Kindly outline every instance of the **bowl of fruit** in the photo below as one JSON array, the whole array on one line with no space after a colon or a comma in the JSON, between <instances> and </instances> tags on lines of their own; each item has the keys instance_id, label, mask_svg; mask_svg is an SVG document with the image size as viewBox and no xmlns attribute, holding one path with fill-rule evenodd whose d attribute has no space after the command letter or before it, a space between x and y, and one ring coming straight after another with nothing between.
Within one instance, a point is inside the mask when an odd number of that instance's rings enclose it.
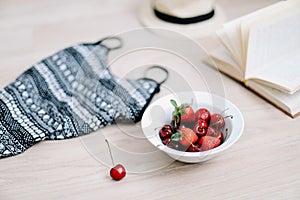
<instances>
[{"instance_id":1,"label":"bowl of fruit","mask_svg":"<svg viewBox=\"0 0 300 200\"><path fill-rule=\"evenodd\" d=\"M145 111L141 120L141 124L145 137L156 147L160 150L166 153L171 157L176 160L189 163L196 163L205 161L212 158L234 144L242 134L244 129L244 119L239 109L232 103L228 100L220 96L205 92L195 91L189 92L181 92L165 96L150 104Z\"/></svg>"}]
</instances>

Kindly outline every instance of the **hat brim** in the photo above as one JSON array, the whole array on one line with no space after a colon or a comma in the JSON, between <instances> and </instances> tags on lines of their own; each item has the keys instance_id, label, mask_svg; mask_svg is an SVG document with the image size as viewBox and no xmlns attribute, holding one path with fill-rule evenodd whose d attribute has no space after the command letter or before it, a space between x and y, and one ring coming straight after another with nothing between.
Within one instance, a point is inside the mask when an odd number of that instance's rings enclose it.
<instances>
[{"instance_id":1,"label":"hat brim","mask_svg":"<svg viewBox=\"0 0 300 200\"><path fill-rule=\"evenodd\" d=\"M164 21L156 17L151 4L151 0L146 0L143 4L140 9L139 14L139 18L142 25L146 27L153 28L165 29L173 31L178 32L192 38L199 38L208 36L215 33L215 31L219 28L221 28L222 24L226 21L226 17L221 7L216 3L215 8L215 13L213 17L207 20L196 23L190 24L177 24Z\"/></svg>"}]
</instances>

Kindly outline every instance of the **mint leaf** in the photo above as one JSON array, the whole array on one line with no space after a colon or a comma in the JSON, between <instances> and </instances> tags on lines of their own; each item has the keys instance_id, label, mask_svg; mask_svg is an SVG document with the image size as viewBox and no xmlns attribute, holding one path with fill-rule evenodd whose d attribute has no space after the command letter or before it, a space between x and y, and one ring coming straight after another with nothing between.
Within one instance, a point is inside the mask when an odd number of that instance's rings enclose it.
<instances>
[{"instance_id":1,"label":"mint leaf","mask_svg":"<svg viewBox=\"0 0 300 200\"><path fill-rule=\"evenodd\" d=\"M174 141L178 141L182 140L182 136L181 133L177 132L175 133L171 136L171 140Z\"/></svg>"},{"instance_id":2,"label":"mint leaf","mask_svg":"<svg viewBox=\"0 0 300 200\"><path fill-rule=\"evenodd\" d=\"M172 105L176 108L178 107L176 101L172 99L170 101Z\"/></svg>"},{"instance_id":3,"label":"mint leaf","mask_svg":"<svg viewBox=\"0 0 300 200\"><path fill-rule=\"evenodd\" d=\"M182 109L190 104L184 103L180 105L180 109Z\"/></svg>"},{"instance_id":4,"label":"mint leaf","mask_svg":"<svg viewBox=\"0 0 300 200\"><path fill-rule=\"evenodd\" d=\"M181 114L185 114L187 112L185 110L181 110L177 113Z\"/></svg>"}]
</instances>

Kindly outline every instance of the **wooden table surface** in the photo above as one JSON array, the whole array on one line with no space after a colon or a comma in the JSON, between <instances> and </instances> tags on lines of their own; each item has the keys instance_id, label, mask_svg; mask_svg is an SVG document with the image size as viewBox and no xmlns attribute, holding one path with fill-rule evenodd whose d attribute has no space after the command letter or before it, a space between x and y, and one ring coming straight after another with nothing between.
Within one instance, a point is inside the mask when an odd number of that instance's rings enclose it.
<instances>
[{"instance_id":1,"label":"wooden table surface","mask_svg":"<svg viewBox=\"0 0 300 200\"><path fill-rule=\"evenodd\" d=\"M113 126L104 128L97 132L83 137L58 141L44 141L35 145L24 153L10 158L0 160L0 200L28 199L148 199L300 199L300 132L300 117L292 119L237 83L223 75L219 75L225 97L234 103L241 111L245 120L245 129L243 135L234 145L212 160L199 164L186 164L169 160L166 166L159 168L153 161L157 157L150 157L139 163L137 159L128 152L145 153L153 147L145 140L140 140L132 134L137 134L138 126ZM19 0L1 0L0 5L0 88L4 87L36 62L60 49L79 42L94 41L108 35L127 32L142 27L136 15L141 2L137 0L125 0L121 1L111 0L46 0L42 1L32 0L23 1ZM109 175L109 163L106 153L97 156L97 148L105 143L94 142L103 135L110 139L115 145L128 150L125 160L129 172L125 179L118 182L112 181ZM217 0L227 14L227 20L237 17L276 2L275 0ZM197 87L197 77L192 73L192 69L182 70L182 63L176 62L167 56L161 56L161 61L173 67L172 69L185 78L192 88ZM117 76L125 76L128 71L132 71L130 63L134 62L134 67L150 62L153 57L141 59L137 62L137 55L129 55L124 63L125 67L112 69ZM196 40L207 49L213 48L215 44L213 36ZM124 160L122 153L118 154L116 148L115 155L116 159ZM167 88L165 87L155 98L163 96ZM128 135L119 136L122 130L128 131ZM117 61L114 65L123 64ZM163 155L157 153L158 158ZM168 85L172 82L170 78Z\"/></svg>"}]
</instances>

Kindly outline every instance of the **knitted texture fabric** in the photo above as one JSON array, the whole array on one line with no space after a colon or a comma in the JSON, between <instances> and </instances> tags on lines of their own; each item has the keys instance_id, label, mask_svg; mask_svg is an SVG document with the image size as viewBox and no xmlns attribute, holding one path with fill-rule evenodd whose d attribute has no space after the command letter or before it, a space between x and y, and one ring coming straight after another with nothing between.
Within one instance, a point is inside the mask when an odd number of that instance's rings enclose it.
<instances>
[{"instance_id":1,"label":"knitted texture fabric","mask_svg":"<svg viewBox=\"0 0 300 200\"><path fill-rule=\"evenodd\" d=\"M109 50L107 47L101 44L79 44L74 46L64 49L50 56L39 62L19 76L15 81L8 85L0 91L0 158L8 157L14 155L19 154L38 142L44 140L53 140L71 138L90 133L102 127L118 122L136 122L140 120L144 110L147 105L151 100L154 94L159 91L159 84L150 79L143 78L135 80L121 79L112 75L107 65L107 57Z\"/></svg>"}]
</instances>

